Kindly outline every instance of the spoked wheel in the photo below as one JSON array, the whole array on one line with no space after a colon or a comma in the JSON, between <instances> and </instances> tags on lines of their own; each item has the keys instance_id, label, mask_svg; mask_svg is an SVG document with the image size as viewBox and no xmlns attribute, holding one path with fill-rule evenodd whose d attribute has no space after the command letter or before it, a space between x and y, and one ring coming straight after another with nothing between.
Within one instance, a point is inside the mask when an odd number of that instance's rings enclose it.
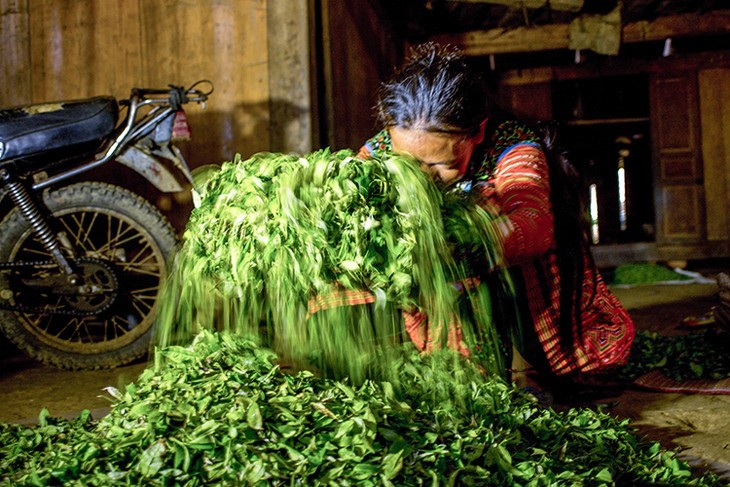
<instances>
[{"instance_id":1,"label":"spoked wheel","mask_svg":"<svg viewBox=\"0 0 730 487\"><path fill-rule=\"evenodd\" d=\"M173 228L154 206L127 190L109 184L84 182L47 193L43 200L53 216L50 223L79 278L73 284L63 276L22 216L15 209L0 224L0 263L10 263L0 268L0 327L10 340L33 357L43 362L69 369L88 369L112 367L133 361L147 352L161 288L176 240Z\"/></svg>"}]
</instances>

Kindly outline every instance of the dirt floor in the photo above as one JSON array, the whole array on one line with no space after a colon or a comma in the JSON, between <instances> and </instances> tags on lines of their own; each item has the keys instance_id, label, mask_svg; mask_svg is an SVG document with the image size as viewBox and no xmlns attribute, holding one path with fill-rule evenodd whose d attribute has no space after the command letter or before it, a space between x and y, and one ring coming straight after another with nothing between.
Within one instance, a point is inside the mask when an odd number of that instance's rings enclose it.
<instances>
[{"instance_id":1,"label":"dirt floor","mask_svg":"<svg viewBox=\"0 0 730 487\"><path fill-rule=\"evenodd\" d=\"M730 395L709 395L664 393L640 390L629 388L615 394L595 399L593 404L603 404L607 411L623 418L629 418L640 433L651 439L659 441L666 449L677 449L681 452L680 457L692 464L714 471L730 483ZM633 317L638 329L655 331L665 335L684 333L678 325L682 318L689 316L700 316L708 312L717 302L717 286L713 284L667 285L643 286L625 289L614 289L615 293Z\"/></svg>"},{"instance_id":2,"label":"dirt floor","mask_svg":"<svg viewBox=\"0 0 730 487\"><path fill-rule=\"evenodd\" d=\"M664 448L681 450L681 457L692 464L714 471L730 483L730 395L670 394L623 388L617 391L595 394L589 398L574 398L572 403L556 403L555 408L602 406L606 411L623 418L629 418L640 434L661 442ZM34 423L42 407L48 408L52 416L75 417L83 409L90 409L94 417L100 417L108 411L110 399L103 389L108 386L122 387L136 378L145 367L144 362L112 370L68 372L45 366L31 360L0 338L0 422ZM684 316L705 314L717 301L716 284L683 284L643 286L613 290L630 312L640 330L652 330L667 334L678 333L678 324Z\"/></svg>"}]
</instances>

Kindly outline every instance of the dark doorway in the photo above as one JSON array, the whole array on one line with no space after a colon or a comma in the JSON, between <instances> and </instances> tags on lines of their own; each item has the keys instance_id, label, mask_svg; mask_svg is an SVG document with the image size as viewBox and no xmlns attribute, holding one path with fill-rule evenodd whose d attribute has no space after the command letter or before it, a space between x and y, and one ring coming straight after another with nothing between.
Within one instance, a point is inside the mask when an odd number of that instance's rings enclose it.
<instances>
[{"instance_id":1,"label":"dark doorway","mask_svg":"<svg viewBox=\"0 0 730 487\"><path fill-rule=\"evenodd\" d=\"M638 75L582 80L558 81L553 88L553 103L555 118L562 121L561 139L580 175L584 197L590 203L593 244L644 242L654 241L654 201L650 133L648 81L645 76Z\"/></svg>"}]
</instances>

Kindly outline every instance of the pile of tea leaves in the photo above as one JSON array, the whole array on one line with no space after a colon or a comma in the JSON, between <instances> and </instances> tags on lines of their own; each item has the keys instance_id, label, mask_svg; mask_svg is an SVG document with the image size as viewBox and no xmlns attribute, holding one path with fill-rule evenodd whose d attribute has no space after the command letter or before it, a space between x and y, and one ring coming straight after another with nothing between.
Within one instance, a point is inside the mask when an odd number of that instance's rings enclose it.
<instances>
[{"instance_id":1,"label":"pile of tea leaves","mask_svg":"<svg viewBox=\"0 0 730 487\"><path fill-rule=\"evenodd\" d=\"M9 486L68 485L114 486L119 485L379 485L610 486L614 485L709 486L722 485L714 475L694 475L689 466L656 443L644 441L632 431L627 422L584 408L561 413L539 407L535 400L497 378L486 378L476 368L461 367L462 376L448 378L453 360L466 361L458 353L443 351L428 355L403 352L399 369L401 388L396 390L390 382L366 380L358 386L317 376L309 372L288 373L277 367L275 353L235 334L203 331L186 347L173 346L158 351L156 363L123 391L109 390L115 398L109 414L95 421L86 412L74 421L53 418L43 411L36 426L0 424L0 484Z\"/></svg>"},{"instance_id":2,"label":"pile of tea leaves","mask_svg":"<svg viewBox=\"0 0 730 487\"><path fill-rule=\"evenodd\" d=\"M617 266L612 272L607 272L610 284L614 285L631 286L672 282L688 281L694 279L688 275L680 273L663 265L655 263L631 263Z\"/></svg>"},{"instance_id":3,"label":"pile of tea leaves","mask_svg":"<svg viewBox=\"0 0 730 487\"><path fill-rule=\"evenodd\" d=\"M399 344L408 341L403 325L403 311L426 313L432 348L446 348L450 323L458 323L465 350L488 373L505 376L504 354L493 322L491 290L483 285L467 286L460 292L455 284L474 278L474 261L454 258L454 248L466 248L479 257L477 272L491 271L504 297L513 294L508 274L501 267L501 242L493 223L494 217L467 194L440 189L412 158L390 155L361 160L348 150L332 152L326 149L305 155L260 153L244 161L239 156L224 164L198 191L196 202L160 302L155 344L162 346L187 343L202 329L208 328L248 337L274 349L292 365L302 368L313 366L332 377L347 377L355 384L367 378L391 374L393 361L398 360ZM355 301L365 305L349 306L344 304Z\"/></svg>"},{"instance_id":4,"label":"pile of tea leaves","mask_svg":"<svg viewBox=\"0 0 730 487\"><path fill-rule=\"evenodd\" d=\"M621 375L626 379L633 380L653 370L660 370L663 374L676 381L703 379L712 379L717 380L730 377L730 356L727 352L730 348L730 334L719 330L709 329L690 333L670 336L648 331L637 332L628 361L621 371Z\"/></svg>"}]
</instances>

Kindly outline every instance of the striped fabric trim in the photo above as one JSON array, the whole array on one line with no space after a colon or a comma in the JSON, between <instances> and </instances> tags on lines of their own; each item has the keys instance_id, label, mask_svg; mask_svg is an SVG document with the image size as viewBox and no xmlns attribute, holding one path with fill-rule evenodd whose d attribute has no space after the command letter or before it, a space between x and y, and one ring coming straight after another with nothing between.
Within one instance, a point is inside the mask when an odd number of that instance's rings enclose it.
<instances>
[{"instance_id":1,"label":"striped fabric trim","mask_svg":"<svg viewBox=\"0 0 730 487\"><path fill-rule=\"evenodd\" d=\"M554 243L552 206L550 199L549 171L544 153L535 144L529 143L513 144L511 149L500 158L500 163L490 181L494 189L490 196L492 201L509 220L511 229L504 242L505 258L510 264L519 264L543 254L549 250Z\"/></svg>"},{"instance_id":2,"label":"striped fabric trim","mask_svg":"<svg viewBox=\"0 0 730 487\"><path fill-rule=\"evenodd\" d=\"M445 347L455 350L466 356L470 356L470 351L464 340L461 326L456 318L451 322L447 324L446 344L442 344L442 326L431 326L427 314L419 310L402 312L405 330L416 347L419 351L426 352ZM320 311L337 307L362 305L375 303L376 298L375 294L366 290L353 290L339 287L325 294L315 296L308 302L308 317ZM476 288L482 282L477 278L468 278L453 284L459 292Z\"/></svg>"},{"instance_id":3,"label":"striped fabric trim","mask_svg":"<svg viewBox=\"0 0 730 487\"><path fill-rule=\"evenodd\" d=\"M560 375L576 371L589 372L624 364L628 358L635 333L635 327L628 313L618 300L610 291L586 254L582 294L575 299L581 299L581 332L579 337L577 323L573 324L573 343L563 343L560 338L558 326L559 318L559 278L555 254L550 254L546 262L530 266L523 266L522 270L526 286L527 300L533 319L534 328L553 372Z\"/></svg>"},{"instance_id":4,"label":"striped fabric trim","mask_svg":"<svg viewBox=\"0 0 730 487\"><path fill-rule=\"evenodd\" d=\"M530 141L522 141L507 147L497 158L495 163L500 164L504 157L508 156L510 151L520 146L530 146L536 149L540 152L542 152L542 149L540 145L534 142Z\"/></svg>"},{"instance_id":5,"label":"striped fabric trim","mask_svg":"<svg viewBox=\"0 0 730 487\"><path fill-rule=\"evenodd\" d=\"M374 303L376 299L375 293L365 290L354 290L342 288L336 288L326 294L319 294L310 299L308 306L308 314L311 316L319 311L338 307L360 305Z\"/></svg>"},{"instance_id":6,"label":"striped fabric trim","mask_svg":"<svg viewBox=\"0 0 730 487\"><path fill-rule=\"evenodd\" d=\"M446 336L446 344L442 343L443 331L441 326L435 325L431 325L426 314L419 311L403 313L405 329L409 337L418 350L422 352L428 352L446 348L457 351L468 358L471 353L464 340L462 328L457 319L447 325Z\"/></svg>"}]
</instances>

